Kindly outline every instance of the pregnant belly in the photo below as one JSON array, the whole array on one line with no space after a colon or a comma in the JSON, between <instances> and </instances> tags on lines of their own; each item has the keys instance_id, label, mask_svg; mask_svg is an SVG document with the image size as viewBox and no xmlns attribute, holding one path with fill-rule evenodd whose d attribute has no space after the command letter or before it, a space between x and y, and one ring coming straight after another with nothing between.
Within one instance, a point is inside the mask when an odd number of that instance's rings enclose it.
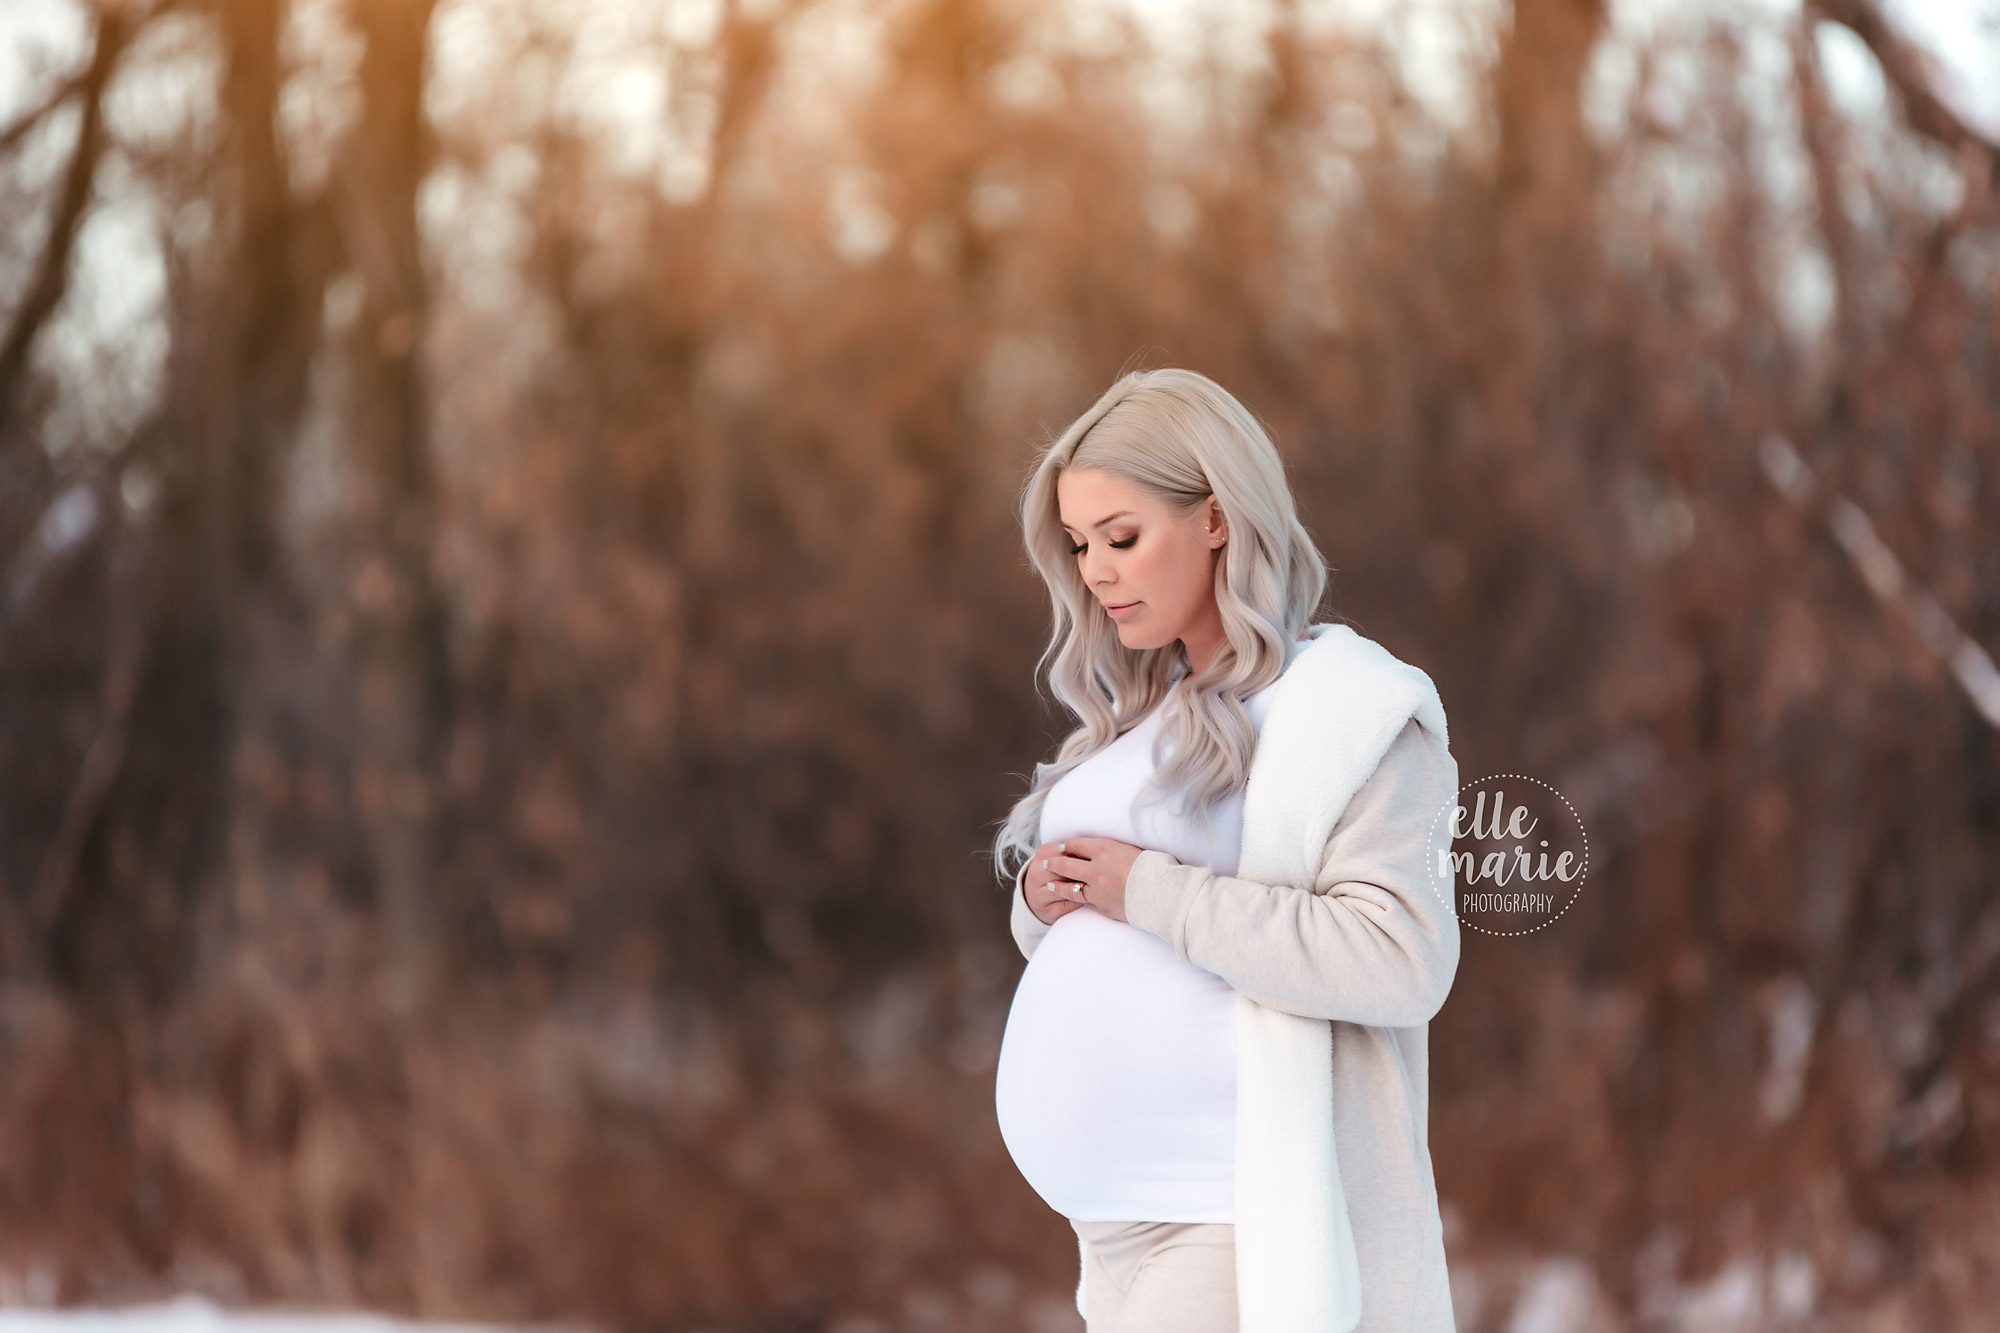
<instances>
[{"instance_id":1,"label":"pregnant belly","mask_svg":"<svg viewBox=\"0 0 2000 1333\"><path fill-rule=\"evenodd\" d=\"M1003 1139L1024 1177L1052 1208L1080 1220L1231 1221L1235 1083L1233 990L1224 980L1183 961L1157 936L1084 907L1058 919L1037 947L1016 990L1005 1027L996 1075L996 1110Z\"/></svg>"}]
</instances>

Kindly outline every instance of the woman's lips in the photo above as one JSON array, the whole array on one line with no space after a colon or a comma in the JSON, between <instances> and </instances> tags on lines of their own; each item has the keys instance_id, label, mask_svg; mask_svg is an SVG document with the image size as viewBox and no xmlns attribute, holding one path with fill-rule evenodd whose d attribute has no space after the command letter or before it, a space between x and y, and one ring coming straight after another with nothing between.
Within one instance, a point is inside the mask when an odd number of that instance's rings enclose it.
<instances>
[{"instance_id":1,"label":"woman's lips","mask_svg":"<svg viewBox=\"0 0 2000 1333\"><path fill-rule=\"evenodd\" d=\"M1135 609L1141 603L1134 601L1120 604L1105 603L1106 612L1114 619L1118 619Z\"/></svg>"}]
</instances>

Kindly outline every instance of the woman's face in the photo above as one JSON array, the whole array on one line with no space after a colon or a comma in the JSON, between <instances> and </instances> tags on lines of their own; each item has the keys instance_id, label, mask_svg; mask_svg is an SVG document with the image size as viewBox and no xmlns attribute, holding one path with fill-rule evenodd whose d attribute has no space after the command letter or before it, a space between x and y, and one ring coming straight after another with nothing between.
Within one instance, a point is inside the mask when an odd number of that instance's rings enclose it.
<instances>
[{"instance_id":1,"label":"woman's face","mask_svg":"<svg viewBox=\"0 0 2000 1333\"><path fill-rule=\"evenodd\" d=\"M1180 640L1186 644L1191 662L1199 665L1223 635L1213 589L1216 552L1226 535L1224 521L1213 495L1185 517L1176 516L1168 505L1122 477L1099 468L1065 468L1056 481L1059 518L1070 539L1081 578L1116 625L1121 643L1132 649L1161 648Z\"/></svg>"}]
</instances>

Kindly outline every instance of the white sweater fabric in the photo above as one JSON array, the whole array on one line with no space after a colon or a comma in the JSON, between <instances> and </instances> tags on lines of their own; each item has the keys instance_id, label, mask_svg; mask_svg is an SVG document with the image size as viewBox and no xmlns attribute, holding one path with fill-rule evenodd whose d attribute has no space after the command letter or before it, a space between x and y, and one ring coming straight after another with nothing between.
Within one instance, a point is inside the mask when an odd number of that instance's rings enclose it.
<instances>
[{"instance_id":1,"label":"white sweater fabric","mask_svg":"<svg viewBox=\"0 0 2000 1333\"><path fill-rule=\"evenodd\" d=\"M1126 918L1234 987L1237 1060L1234 1221L1240 1333L1452 1333L1455 1328L1427 1130L1427 1025L1449 992L1460 953L1450 881L1433 881L1425 859L1425 832L1459 785L1441 703L1429 676L1342 624L1319 624L1274 691L1246 781L1238 873L1226 877L1150 848L1137 857L1126 885ZM1010 923L1019 948L1029 957L1049 928L1030 913L1017 886ZM1085 1311L1088 1265L1082 1263L1076 1304Z\"/></svg>"}]
</instances>

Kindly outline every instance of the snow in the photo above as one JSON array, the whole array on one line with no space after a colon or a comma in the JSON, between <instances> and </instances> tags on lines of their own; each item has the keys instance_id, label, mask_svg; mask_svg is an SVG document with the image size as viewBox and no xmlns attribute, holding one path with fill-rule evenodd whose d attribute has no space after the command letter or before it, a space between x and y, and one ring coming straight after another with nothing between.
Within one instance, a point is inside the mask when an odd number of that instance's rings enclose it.
<instances>
[{"instance_id":1,"label":"snow","mask_svg":"<svg viewBox=\"0 0 2000 1333\"><path fill-rule=\"evenodd\" d=\"M336 1313L277 1310L227 1310L199 1296L182 1296L165 1302L117 1308L31 1309L0 1309L0 1333L499 1333L497 1326L404 1320L362 1312Z\"/></svg>"}]
</instances>

